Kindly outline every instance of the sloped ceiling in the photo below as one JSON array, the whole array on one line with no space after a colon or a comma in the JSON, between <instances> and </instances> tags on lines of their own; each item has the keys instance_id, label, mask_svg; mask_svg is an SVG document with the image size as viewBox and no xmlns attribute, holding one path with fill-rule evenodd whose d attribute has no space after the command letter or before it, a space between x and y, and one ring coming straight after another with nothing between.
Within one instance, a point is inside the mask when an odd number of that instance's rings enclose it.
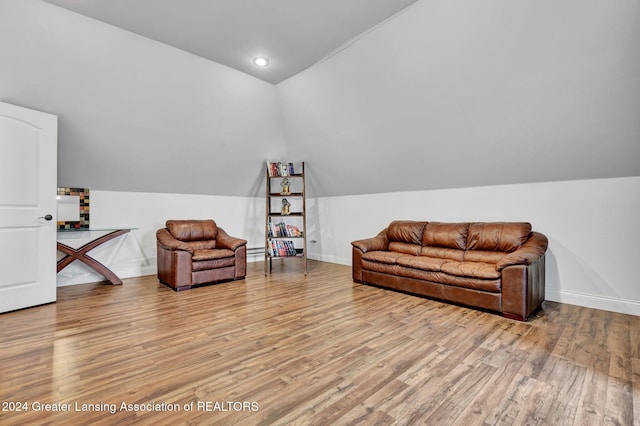
<instances>
[{"instance_id":1,"label":"sloped ceiling","mask_svg":"<svg viewBox=\"0 0 640 426\"><path fill-rule=\"evenodd\" d=\"M244 196L262 196L265 160L306 160L310 196L336 196L564 180L640 176L640 49L640 3L621 1L602 2L525 0L520 2L451 0L419 0L330 56L317 63L275 85L235 69L40 0L1 0L0 9L0 100L59 115L59 186L84 186L102 190ZM135 0L122 7L128 14L152 17L152 12L176 4L175 14L181 16L182 3L202 8L214 2ZM86 0L77 4L116 5L120 0ZM359 4L364 12L369 6L369 0Z\"/></svg>"},{"instance_id":2,"label":"sloped ceiling","mask_svg":"<svg viewBox=\"0 0 640 426\"><path fill-rule=\"evenodd\" d=\"M353 39L416 1L409 0L195 0L45 0L51 3L178 48L225 65L275 84L303 70L339 49ZM270 57L270 65L262 70L253 65L252 59L258 56Z\"/></svg>"},{"instance_id":3,"label":"sloped ceiling","mask_svg":"<svg viewBox=\"0 0 640 426\"><path fill-rule=\"evenodd\" d=\"M584 2L580 0L565 0L561 2L529 0L515 2L454 0L450 1L423 0L370 33L342 53L277 85L290 155L307 158L313 168L314 189L318 194L344 195L619 177L640 176L640 2Z\"/></svg>"}]
</instances>

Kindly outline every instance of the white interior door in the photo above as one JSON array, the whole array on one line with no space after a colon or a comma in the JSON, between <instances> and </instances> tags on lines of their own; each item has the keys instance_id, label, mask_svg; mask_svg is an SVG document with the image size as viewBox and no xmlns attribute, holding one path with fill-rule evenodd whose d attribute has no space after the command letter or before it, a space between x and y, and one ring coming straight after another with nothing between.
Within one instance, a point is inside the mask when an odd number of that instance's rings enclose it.
<instances>
[{"instance_id":1,"label":"white interior door","mask_svg":"<svg viewBox=\"0 0 640 426\"><path fill-rule=\"evenodd\" d=\"M0 102L0 313L56 301L56 199L57 177L57 116Z\"/></svg>"}]
</instances>

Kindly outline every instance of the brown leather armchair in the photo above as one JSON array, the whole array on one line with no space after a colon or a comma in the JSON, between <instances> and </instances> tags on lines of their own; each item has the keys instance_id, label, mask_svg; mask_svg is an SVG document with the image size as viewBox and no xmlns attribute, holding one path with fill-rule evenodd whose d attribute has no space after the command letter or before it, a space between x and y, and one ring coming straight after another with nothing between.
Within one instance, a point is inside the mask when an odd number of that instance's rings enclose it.
<instances>
[{"instance_id":1,"label":"brown leather armchair","mask_svg":"<svg viewBox=\"0 0 640 426\"><path fill-rule=\"evenodd\" d=\"M168 220L164 228L156 231L157 243L157 256L158 278L161 282L177 291L189 289L193 286L217 282L244 279L246 275L246 240L229 236L222 228L218 228L214 220Z\"/></svg>"}]
</instances>

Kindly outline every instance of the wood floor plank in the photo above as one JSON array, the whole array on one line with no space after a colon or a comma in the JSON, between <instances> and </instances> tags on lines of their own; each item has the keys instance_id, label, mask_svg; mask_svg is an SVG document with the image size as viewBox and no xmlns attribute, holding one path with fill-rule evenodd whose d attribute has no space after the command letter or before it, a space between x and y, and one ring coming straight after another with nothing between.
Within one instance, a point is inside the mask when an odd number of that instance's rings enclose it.
<instances>
[{"instance_id":1,"label":"wood floor plank","mask_svg":"<svg viewBox=\"0 0 640 426\"><path fill-rule=\"evenodd\" d=\"M539 386L544 386L548 391L551 387L532 378L520 375L516 375L505 390L504 395L495 395L498 402L493 408L485 421L489 424L502 425L516 425L516 419L525 417L528 408L530 404L530 396L537 393L533 391Z\"/></svg>"},{"instance_id":2,"label":"wood floor plank","mask_svg":"<svg viewBox=\"0 0 640 426\"><path fill-rule=\"evenodd\" d=\"M633 357L631 361L632 367L632 389L633 407L632 411L634 416L633 419L633 425L636 426L640 425L640 358Z\"/></svg>"},{"instance_id":3,"label":"wood floor plank","mask_svg":"<svg viewBox=\"0 0 640 426\"><path fill-rule=\"evenodd\" d=\"M604 419L606 424L613 425L630 425L634 423L633 400L632 390L633 386L629 381L619 379L615 377L610 377L608 384Z\"/></svg>"},{"instance_id":4,"label":"wood floor plank","mask_svg":"<svg viewBox=\"0 0 640 426\"><path fill-rule=\"evenodd\" d=\"M576 424L588 426L591 425L601 425L604 421L604 411L606 404L608 381L608 373L610 363L608 353L601 355L594 355L592 363L586 371L585 378L581 391L581 395L577 410Z\"/></svg>"},{"instance_id":5,"label":"wood floor plank","mask_svg":"<svg viewBox=\"0 0 640 426\"><path fill-rule=\"evenodd\" d=\"M59 288L57 303L0 315L0 404L0 424L197 425L330 425L371 424L485 425L502 424L563 425L640 424L640 318L546 301L527 323L503 318L498 315L351 282L350 267L309 260L309 275L303 275L301 262L275 262L272 274L265 277L262 262L249 264L246 280L202 287L177 293L159 283L155 276L126 279L121 287L94 283Z\"/></svg>"}]
</instances>

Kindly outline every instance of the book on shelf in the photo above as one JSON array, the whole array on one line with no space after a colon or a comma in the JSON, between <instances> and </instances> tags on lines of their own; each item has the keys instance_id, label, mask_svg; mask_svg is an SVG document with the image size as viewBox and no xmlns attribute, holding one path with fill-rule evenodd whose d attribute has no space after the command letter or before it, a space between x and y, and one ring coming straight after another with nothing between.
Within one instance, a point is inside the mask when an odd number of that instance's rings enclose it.
<instances>
[{"instance_id":1,"label":"book on shelf","mask_svg":"<svg viewBox=\"0 0 640 426\"><path fill-rule=\"evenodd\" d=\"M275 257L280 257L295 256L297 253L293 241L287 240L275 240L271 242L271 255Z\"/></svg>"},{"instance_id":2,"label":"book on shelf","mask_svg":"<svg viewBox=\"0 0 640 426\"><path fill-rule=\"evenodd\" d=\"M295 170L294 166L292 162L271 162L267 161L267 167L268 173L270 177L283 177L290 176L295 174Z\"/></svg>"},{"instance_id":3,"label":"book on shelf","mask_svg":"<svg viewBox=\"0 0 640 426\"><path fill-rule=\"evenodd\" d=\"M297 226L288 224L286 225L288 236L291 237L302 237L303 235L299 228Z\"/></svg>"},{"instance_id":4,"label":"book on shelf","mask_svg":"<svg viewBox=\"0 0 640 426\"><path fill-rule=\"evenodd\" d=\"M296 250L293 241L289 240L285 240L284 242L287 249L287 255L291 256L295 256L296 254Z\"/></svg>"},{"instance_id":5,"label":"book on shelf","mask_svg":"<svg viewBox=\"0 0 640 426\"><path fill-rule=\"evenodd\" d=\"M297 226L289 224L285 224L284 222L277 223L269 222L268 227L269 237L301 237L304 235Z\"/></svg>"}]
</instances>

